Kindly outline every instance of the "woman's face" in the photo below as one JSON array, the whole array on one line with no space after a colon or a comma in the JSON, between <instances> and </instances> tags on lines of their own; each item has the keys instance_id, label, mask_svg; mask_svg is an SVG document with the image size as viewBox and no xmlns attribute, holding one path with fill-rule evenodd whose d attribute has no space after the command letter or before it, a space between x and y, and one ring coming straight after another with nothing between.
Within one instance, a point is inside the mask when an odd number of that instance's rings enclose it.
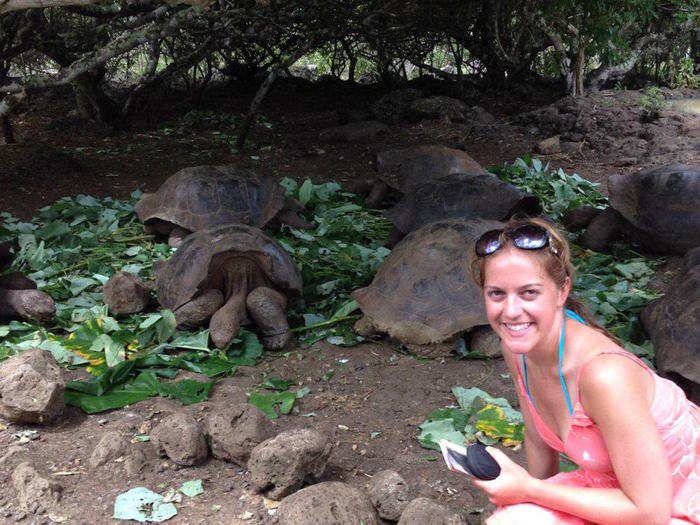
<instances>
[{"instance_id":1,"label":"woman's face","mask_svg":"<svg viewBox=\"0 0 700 525\"><path fill-rule=\"evenodd\" d=\"M559 326L554 326L556 315L563 307L568 293L569 283L562 289L548 276L540 263L525 251L515 248L507 247L489 256L484 267L485 278L483 291L487 316L490 324L507 348L514 353L523 354L537 348L543 348L558 337Z\"/></svg>"}]
</instances>

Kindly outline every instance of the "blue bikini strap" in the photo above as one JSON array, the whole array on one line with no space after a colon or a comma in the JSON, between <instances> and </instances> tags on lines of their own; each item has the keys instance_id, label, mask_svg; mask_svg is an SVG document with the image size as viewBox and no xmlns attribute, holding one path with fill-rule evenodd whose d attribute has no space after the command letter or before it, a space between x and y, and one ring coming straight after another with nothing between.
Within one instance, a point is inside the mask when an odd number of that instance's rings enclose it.
<instances>
[{"instance_id":1,"label":"blue bikini strap","mask_svg":"<svg viewBox=\"0 0 700 525\"><path fill-rule=\"evenodd\" d=\"M562 372L562 365L565 335L566 316L586 325L585 320L580 316L571 310L565 308L565 315L562 320L562 325L560 333L558 353L558 373L570 416L573 412L573 408L566 384ZM527 377L527 367L524 354L522 357L524 381L527 394L534 407L534 402L530 392Z\"/></svg>"}]
</instances>

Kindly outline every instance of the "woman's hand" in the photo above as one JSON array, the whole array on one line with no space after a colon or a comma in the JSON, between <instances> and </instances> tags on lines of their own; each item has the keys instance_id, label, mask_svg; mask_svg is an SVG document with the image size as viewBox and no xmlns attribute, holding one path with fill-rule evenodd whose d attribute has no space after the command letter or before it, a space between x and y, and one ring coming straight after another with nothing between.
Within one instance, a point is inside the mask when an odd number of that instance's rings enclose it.
<instances>
[{"instance_id":1,"label":"woman's hand","mask_svg":"<svg viewBox=\"0 0 700 525\"><path fill-rule=\"evenodd\" d=\"M498 449L491 447L485 448L499 465L501 469L501 473L496 479L488 481L472 478L472 483L477 487L486 492L491 502L500 506L521 503L527 501L530 487L534 478L532 478L528 472Z\"/></svg>"}]
</instances>

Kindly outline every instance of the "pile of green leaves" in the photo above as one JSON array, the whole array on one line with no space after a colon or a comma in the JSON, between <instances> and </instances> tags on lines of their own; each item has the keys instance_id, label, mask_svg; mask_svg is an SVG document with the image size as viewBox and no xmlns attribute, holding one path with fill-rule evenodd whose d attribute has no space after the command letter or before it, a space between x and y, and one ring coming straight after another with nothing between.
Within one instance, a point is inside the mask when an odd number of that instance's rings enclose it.
<instances>
[{"instance_id":1,"label":"pile of green leaves","mask_svg":"<svg viewBox=\"0 0 700 525\"><path fill-rule=\"evenodd\" d=\"M295 260L301 270L304 286L302 297L289 313L290 319L297 329L306 345L325 337L331 344L349 345L362 339L352 331L348 322L358 317L351 314L359 307L349 296L352 291L370 283L378 268L390 251L383 246L391 228L390 222L378 211L364 208L361 199L353 194L343 192L337 183L314 184L308 179L301 185L290 179L283 179L282 184L287 190L287 195L296 198L306 207L305 217L314 227L310 230L298 230L284 226L278 240Z\"/></svg>"},{"instance_id":2,"label":"pile of green leaves","mask_svg":"<svg viewBox=\"0 0 700 525\"><path fill-rule=\"evenodd\" d=\"M661 295L649 289L648 285L662 261L649 259L639 256L632 256L629 249L621 250L610 255L592 252L588 250L578 249L574 254L574 264L578 270L574 281L576 294L584 300L589 313L596 316L601 325L615 335L626 348L641 357L645 358L650 362L653 357L653 349L650 341L646 339L639 321L639 314L646 305Z\"/></svg>"},{"instance_id":3,"label":"pile of green leaves","mask_svg":"<svg viewBox=\"0 0 700 525\"><path fill-rule=\"evenodd\" d=\"M437 409L431 412L424 423L420 425L421 432L418 439L422 447L440 451L439 443L442 438L460 445L477 440L491 445L500 441L508 447L522 443L524 426L521 413L511 407L505 398L495 398L478 388L453 387L452 392L460 406Z\"/></svg>"},{"instance_id":4,"label":"pile of green leaves","mask_svg":"<svg viewBox=\"0 0 700 525\"><path fill-rule=\"evenodd\" d=\"M525 159L518 158L511 164L507 164L500 168L491 169L500 179L513 185L539 198L543 207L543 212L554 220L558 220L567 212L584 205L589 205L600 208L606 207L607 201L605 197L599 190L597 184L584 179L577 174L569 175L560 168L557 171L550 169L549 164L543 164L538 158L530 158L526 156Z\"/></svg>"},{"instance_id":5,"label":"pile of green leaves","mask_svg":"<svg viewBox=\"0 0 700 525\"><path fill-rule=\"evenodd\" d=\"M23 271L56 300L57 313L50 327L15 321L0 327L0 360L30 348L38 347L49 351L65 366L84 366L96 377L88 382L69 382L66 400L90 412L123 406L154 395L167 395L189 404L205 397L211 384L188 380L174 381L179 368L213 377L233 373L239 364L255 365L263 350L255 334L243 329L225 351L209 349L209 330L178 332L172 311L164 310L115 319L109 315L102 301L101 286L119 269L149 280L154 261L171 256L172 248L143 233L143 227L134 214L133 206L141 194L136 191L129 202L80 195L74 198L64 198L42 209L31 222L22 222L4 213L0 240L14 242L16 255L11 271ZM349 297L350 291L369 282L388 251L382 246L390 224L377 213L364 210L355 195L340 192L338 184L313 185L309 180L298 187L294 181L285 180L285 187L306 206L306 218L315 225L313 230L303 231L285 227L282 232L267 232L279 239L292 255L302 271L305 286L302 298L290 311L290 319L305 343L324 338L335 344L354 344L357 340L349 327L358 306Z\"/></svg>"}]
</instances>

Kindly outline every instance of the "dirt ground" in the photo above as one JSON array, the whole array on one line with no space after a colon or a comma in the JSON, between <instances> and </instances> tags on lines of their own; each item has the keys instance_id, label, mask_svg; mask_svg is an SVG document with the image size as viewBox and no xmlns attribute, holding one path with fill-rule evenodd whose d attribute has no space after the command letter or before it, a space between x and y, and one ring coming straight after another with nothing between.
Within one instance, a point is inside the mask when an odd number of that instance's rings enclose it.
<instances>
[{"instance_id":1,"label":"dirt ground","mask_svg":"<svg viewBox=\"0 0 700 525\"><path fill-rule=\"evenodd\" d=\"M0 209L28 219L41 207L65 195L88 194L126 198L134 189L152 190L175 171L186 166L230 162L282 177L339 182L350 191L372 177L373 156L380 149L426 143L460 146L484 166L500 165L532 152L536 143L553 131L545 126L534 129L516 118L517 114L556 102L543 95L488 94L470 100L496 116L499 124L486 133L473 133L467 124L433 120L392 125L390 131L371 143L329 144L318 142L319 130L338 124L339 114L348 108L365 106L381 96L371 88L349 89L280 85L270 93L261 110L273 128L255 127L249 151L233 154L219 128L190 129L179 124L190 107L174 98L158 100L131 129L116 131L70 116L71 102L67 96L44 95L15 120L18 145L0 145ZM310 348L293 347L286 355L268 353L263 363L254 368L243 367L228 381L244 387L258 385L268 373L308 386L311 392L296 403L300 414L279 417L274 423L279 430L310 426L328 434L334 446L325 480L340 480L364 488L374 473L387 467L398 471L420 493L459 508L476 524L490 508L487 499L469 486L465 478L447 471L437 453L421 448L417 441L418 426L432 409L455 403L450 388L477 386L516 405L515 390L502 360L417 359L386 339L345 349L318 342ZM19 511L9 475L16 464L26 457L65 486L61 505L53 511L55 520L78 525L118 523L111 519L115 496L135 486L144 486L161 493L188 480L202 478L205 492L178 505L178 515L167 523L192 524L273 523L277 520L268 502L253 494L247 473L239 467L210 458L203 466L179 469L156 457L150 443L132 442L131 447L142 448L149 461L139 475L128 479L122 464L115 462L92 471L87 460L104 431L114 428L126 429L133 433L153 425L174 407L169 401L153 399L123 410L88 416L71 406L60 425L38 429L38 438L22 444L16 434L29 428L14 425L0 426L0 450L7 451L0 461L0 479L6 486L0 494L0 523L50 523L48 516L28 516ZM599 182L622 170L639 170L653 164L655 157L640 153L633 164L620 165L615 159L631 157L621 150L629 145L628 135L607 145L606 156L583 141L580 151L543 156L557 166ZM684 132L690 146L677 149L677 159L698 162L697 131L690 116L668 114L659 136ZM251 94L222 89L207 94L198 109L235 114L244 111ZM630 95L611 94L612 106L630 104ZM187 408L200 420L209 406L207 402ZM593 97L586 105L586 118L596 111ZM512 454L520 462L525 458L521 450ZM665 153L664 162L674 159L672 151Z\"/></svg>"}]
</instances>

